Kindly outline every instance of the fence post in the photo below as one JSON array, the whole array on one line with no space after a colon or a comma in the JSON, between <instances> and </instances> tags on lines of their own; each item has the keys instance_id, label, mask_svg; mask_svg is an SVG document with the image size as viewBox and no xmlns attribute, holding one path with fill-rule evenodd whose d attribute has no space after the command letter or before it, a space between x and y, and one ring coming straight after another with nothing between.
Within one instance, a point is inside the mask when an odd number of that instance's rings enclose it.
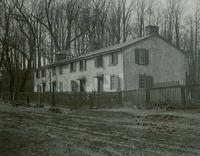
<instances>
[{"instance_id":1,"label":"fence post","mask_svg":"<svg viewBox=\"0 0 200 156\"><path fill-rule=\"evenodd\" d=\"M181 101L184 106L186 103L185 91L185 87L183 85L181 88Z\"/></svg>"}]
</instances>

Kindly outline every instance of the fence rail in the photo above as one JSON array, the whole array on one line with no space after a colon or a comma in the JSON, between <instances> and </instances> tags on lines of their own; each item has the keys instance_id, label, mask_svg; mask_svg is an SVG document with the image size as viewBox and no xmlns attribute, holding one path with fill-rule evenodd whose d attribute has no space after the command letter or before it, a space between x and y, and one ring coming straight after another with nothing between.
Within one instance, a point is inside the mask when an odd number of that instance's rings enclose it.
<instances>
[{"instance_id":1,"label":"fence rail","mask_svg":"<svg viewBox=\"0 0 200 156\"><path fill-rule=\"evenodd\" d=\"M161 87L145 90L122 91L120 92L105 92L101 93L91 92L75 93L67 92L54 92L54 100L56 105L62 107L77 108L89 106L89 107L102 108L109 108L118 107L131 106L135 105L138 107L148 107L160 102L167 101L172 105L176 107L200 107L200 91L195 90L194 87L180 86L175 86ZM53 93L48 92L42 93L22 92L24 93L18 93L17 101L24 101L28 102L35 103L51 104L53 99ZM2 92L0 97L5 101L10 101L10 93L6 92Z\"/></svg>"}]
</instances>

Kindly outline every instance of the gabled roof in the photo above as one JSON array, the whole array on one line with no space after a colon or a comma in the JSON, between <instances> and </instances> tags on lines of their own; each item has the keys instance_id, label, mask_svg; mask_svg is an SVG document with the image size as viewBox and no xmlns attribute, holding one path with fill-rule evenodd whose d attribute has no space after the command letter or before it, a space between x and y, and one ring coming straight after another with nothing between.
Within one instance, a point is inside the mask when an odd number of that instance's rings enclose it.
<instances>
[{"instance_id":1,"label":"gabled roof","mask_svg":"<svg viewBox=\"0 0 200 156\"><path fill-rule=\"evenodd\" d=\"M157 34L153 34L151 35L139 38L129 41L118 44L117 45L109 46L105 48L104 48L89 52L80 56L74 57L68 60L58 61L60 62L55 62L46 66L47 67L42 67L44 68L52 66L55 66L61 64L69 63L75 61L77 61L83 59L92 58L99 55L102 55L110 53L117 51L119 51L133 45L143 41L152 37L157 37L163 40L169 44L171 46L175 48L181 52L184 53L184 51L183 51L171 43L161 36Z\"/></svg>"}]
</instances>

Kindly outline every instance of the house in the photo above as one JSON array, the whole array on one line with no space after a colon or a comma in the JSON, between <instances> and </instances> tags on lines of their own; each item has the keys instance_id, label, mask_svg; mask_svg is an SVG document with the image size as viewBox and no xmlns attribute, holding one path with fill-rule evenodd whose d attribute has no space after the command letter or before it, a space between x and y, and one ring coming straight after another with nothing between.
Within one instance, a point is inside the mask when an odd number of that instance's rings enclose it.
<instances>
[{"instance_id":1,"label":"house","mask_svg":"<svg viewBox=\"0 0 200 156\"><path fill-rule=\"evenodd\" d=\"M49 91L53 88L58 92L85 91L89 92L94 91L102 92L103 91L107 92L135 90L149 88L156 86L171 85L184 85L186 80L186 69L184 52L169 42L159 35L159 28L156 26L146 26L146 36L127 42L86 53L86 54L66 60L56 62L36 70L34 75L34 91L37 92L41 90L42 92Z\"/></svg>"}]
</instances>

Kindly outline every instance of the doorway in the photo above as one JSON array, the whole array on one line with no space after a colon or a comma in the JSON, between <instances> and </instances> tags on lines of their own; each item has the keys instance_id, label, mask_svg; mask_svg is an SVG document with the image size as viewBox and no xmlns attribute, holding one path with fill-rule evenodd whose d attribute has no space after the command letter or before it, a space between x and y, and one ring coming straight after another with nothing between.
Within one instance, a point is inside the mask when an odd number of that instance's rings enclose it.
<instances>
[{"instance_id":1,"label":"doorway","mask_svg":"<svg viewBox=\"0 0 200 156\"><path fill-rule=\"evenodd\" d=\"M98 92L103 92L103 77L98 77L97 80L97 84L98 86L97 85Z\"/></svg>"}]
</instances>

